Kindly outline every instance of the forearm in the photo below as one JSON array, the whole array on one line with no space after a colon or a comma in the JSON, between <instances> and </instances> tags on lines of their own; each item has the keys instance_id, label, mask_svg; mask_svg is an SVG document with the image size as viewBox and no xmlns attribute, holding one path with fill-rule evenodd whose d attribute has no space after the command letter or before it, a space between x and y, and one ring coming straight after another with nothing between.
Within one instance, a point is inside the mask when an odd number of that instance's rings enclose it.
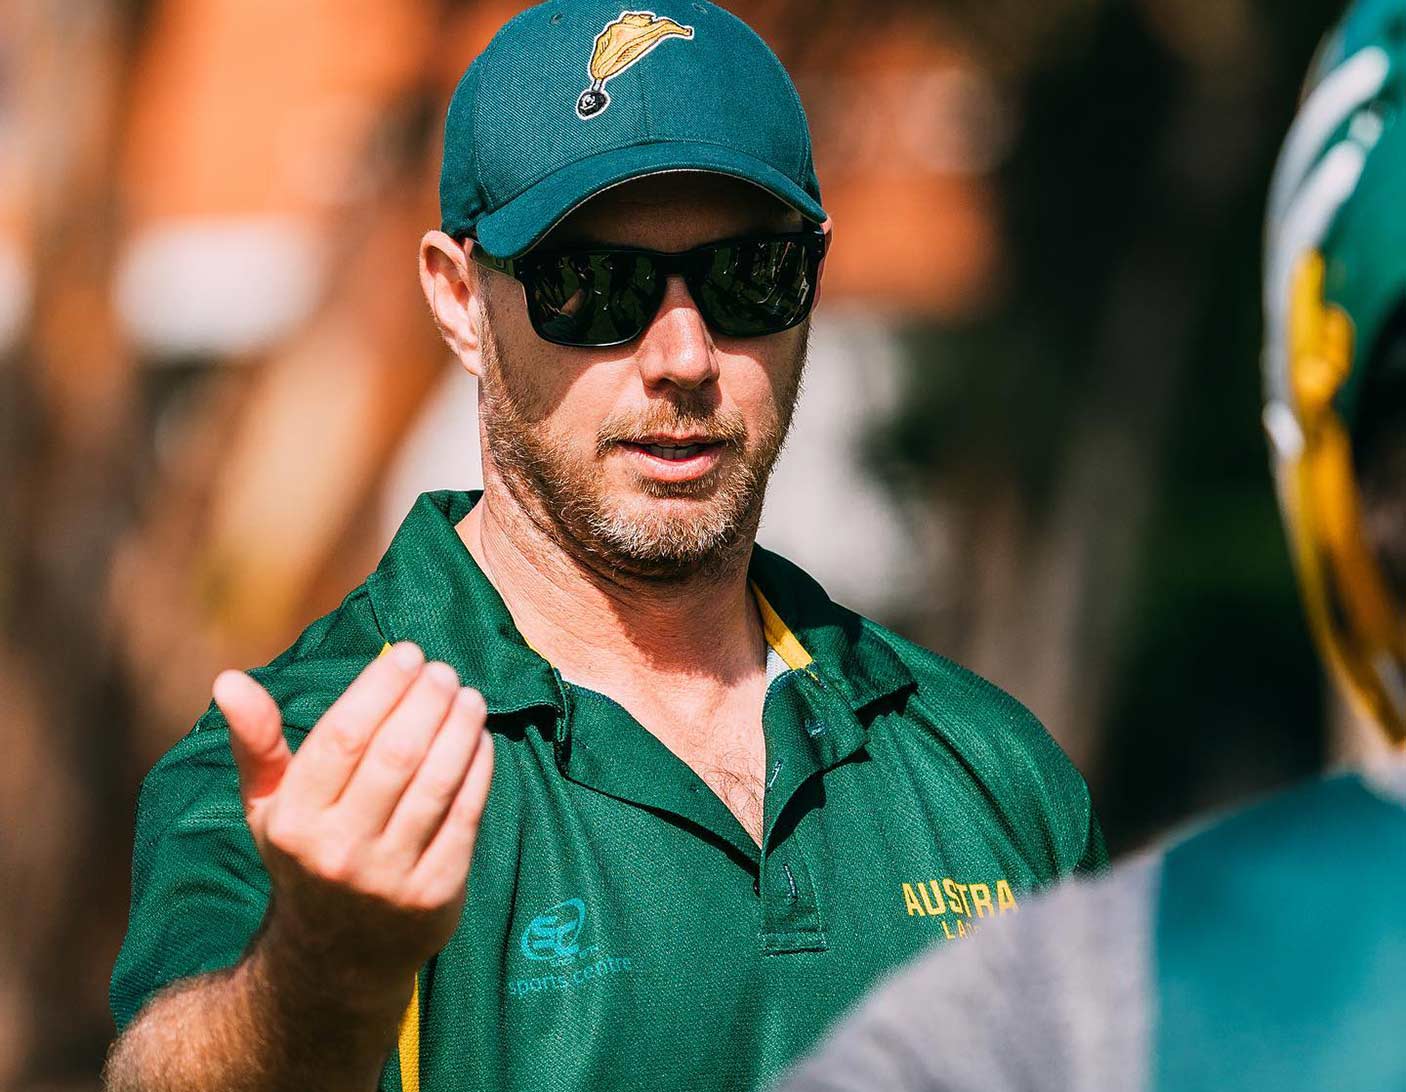
<instances>
[{"instance_id":1,"label":"forearm","mask_svg":"<svg viewBox=\"0 0 1406 1092\"><path fill-rule=\"evenodd\" d=\"M300 969L271 950L265 934L237 967L179 983L156 997L113 1046L104 1076L107 1092L334 1092L373 1092L388 1053L394 1045L399 1016L408 997L410 982L405 982L404 998L340 989L325 976Z\"/></svg>"}]
</instances>

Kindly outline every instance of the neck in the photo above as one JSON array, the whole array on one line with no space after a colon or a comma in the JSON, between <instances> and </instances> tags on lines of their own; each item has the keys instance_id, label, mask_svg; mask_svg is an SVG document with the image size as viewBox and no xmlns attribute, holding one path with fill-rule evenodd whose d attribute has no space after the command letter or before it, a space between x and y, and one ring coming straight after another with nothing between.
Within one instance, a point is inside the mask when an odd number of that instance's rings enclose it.
<instances>
[{"instance_id":1,"label":"neck","mask_svg":"<svg viewBox=\"0 0 1406 1092\"><path fill-rule=\"evenodd\" d=\"M764 668L766 647L758 613L746 579L751 543L725 562L679 580L652 581L591 564L586 553L566 550L519 506L502 482L488 481L482 499L457 528L467 548L498 591L525 640L572 681L608 694L660 675L696 685L731 685Z\"/></svg>"}]
</instances>

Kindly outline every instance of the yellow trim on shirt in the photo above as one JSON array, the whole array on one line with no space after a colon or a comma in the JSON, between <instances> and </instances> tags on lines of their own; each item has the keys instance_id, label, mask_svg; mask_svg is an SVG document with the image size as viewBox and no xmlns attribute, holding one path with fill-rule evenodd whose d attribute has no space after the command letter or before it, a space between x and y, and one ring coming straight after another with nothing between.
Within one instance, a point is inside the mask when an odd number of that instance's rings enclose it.
<instances>
[{"instance_id":1,"label":"yellow trim on shirt","mask_svg":"<svg viewBox=\"0 0 1406 1092\"><path fill-rule=\"evenodd\" d=\"M420 1092L420 1022L418 976L414 981L411 998L400 1024L398 1042L398 1057L402 1092Z\"/></svg>"},{"instance_id":2,"label":"yellow trim on shirt","mask_svg":"<svg viewBox=\"0 0 1406 1092\"><path fill-rule=\"evenodd\" d=\"M813 658L770 604L756 583L751 581L751 588L757 602L763 625L765 638L770 646L790 669L804 669L813 662Z\"/></svg>"}]
</instances>

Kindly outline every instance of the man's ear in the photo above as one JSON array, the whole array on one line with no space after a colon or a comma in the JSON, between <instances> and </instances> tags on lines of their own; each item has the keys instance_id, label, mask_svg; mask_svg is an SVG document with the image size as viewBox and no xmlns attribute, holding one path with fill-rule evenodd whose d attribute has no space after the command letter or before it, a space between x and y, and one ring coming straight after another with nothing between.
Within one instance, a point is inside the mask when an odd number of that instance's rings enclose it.
<instances>
[{"instance_id":1,"label":"man's ear","mask_svg":"<svg viewBox=\"0 0 1406 1092\"><path fill-rule=\"evenodd\" d=\"M419 272L422 290L442 336L451 350L469 372L480 379L483 374L481 353L485 307L482 297L482 280L463 247L443 231L431 230L421 240L419 255Z\"/></svg>"}]
</instances>

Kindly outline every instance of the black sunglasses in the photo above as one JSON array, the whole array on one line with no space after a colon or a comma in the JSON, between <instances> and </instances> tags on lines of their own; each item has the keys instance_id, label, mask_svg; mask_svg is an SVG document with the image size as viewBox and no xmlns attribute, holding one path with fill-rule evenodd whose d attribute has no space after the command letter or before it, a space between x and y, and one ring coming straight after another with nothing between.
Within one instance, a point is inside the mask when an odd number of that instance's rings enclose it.
<instances>
[{"instance_id":1,"label":"black sunglasses","mask_svg":"<svg viewBox=\"0 0 1406 1092\"><path fill-rule=\"evenodd\" d=\"M638 338L657 315L665 295L669 275L681 275L702 317L713 331L729 337L754 337L778 333L802 323L813 307L830 235L821 228L807 231L724 240L677 253L618 247L553 248L512 259L496 259L474 244L471 257L480 265L515 278L524 286L529 317L536 334L548 341L562 346L603 348L626 344Z\"/></svg>"}]
</instances>

